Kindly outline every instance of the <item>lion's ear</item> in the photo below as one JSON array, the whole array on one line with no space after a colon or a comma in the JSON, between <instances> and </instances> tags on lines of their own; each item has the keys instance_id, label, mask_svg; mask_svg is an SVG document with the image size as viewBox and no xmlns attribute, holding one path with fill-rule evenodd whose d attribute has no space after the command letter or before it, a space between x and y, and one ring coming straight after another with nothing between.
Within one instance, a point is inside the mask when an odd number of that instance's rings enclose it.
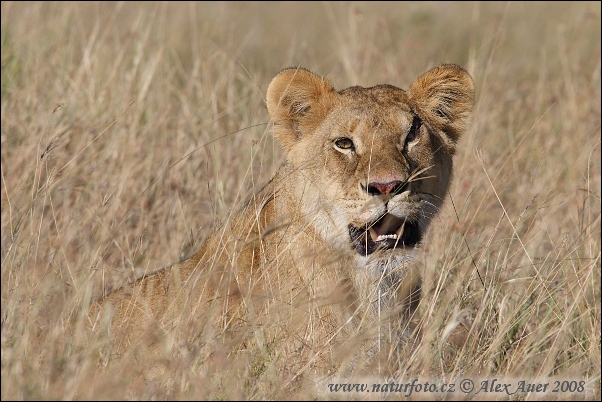
<instances>
[{"instance_id":1,"label":"lion's ear","mask_svg":"<svg viewBox=\"0 0 602 402\"><path fill-rule=\"evenodd\" d=\"M408 97L411 103L428 123L446 133L454 145L465 130L467 120L472 110L474 101L474 83L469 73L457 65L449 64L444 64L429 71L418 78L412 85L408 91Z\"/></svg>"},{"instance_id":2,"label":"lion's ear","mask_svg":"<svg viewBox=\"0 0 602 402\"><path fill-rule=\"evenodd\" d=\"M287 153L299 141L303 133L312 132L323 120L331 107L333 97L336 93L334 87L323 78L305 69L299 68L289 68L280 72L271 82L267 91L267 108L274 125L274 134Z\"/></svg>"}]
</instances>

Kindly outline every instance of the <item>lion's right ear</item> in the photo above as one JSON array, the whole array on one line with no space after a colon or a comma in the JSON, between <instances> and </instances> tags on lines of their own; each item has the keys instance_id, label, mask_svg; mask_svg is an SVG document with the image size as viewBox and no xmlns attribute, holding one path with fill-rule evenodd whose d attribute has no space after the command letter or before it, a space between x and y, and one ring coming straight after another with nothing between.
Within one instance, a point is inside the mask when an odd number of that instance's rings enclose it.
<instances>
[{"instance_id":1,"label":"lion's right ear","mask_svg":"<svg viewBox=\"0 0 602 402\"><path fill-rule=\"evenodd\" d=\"M287 153L301 139L302 133L313 132L324 119L331 108L333 98L336 94L334 87L323 78L303 68L289 68L280 72L271 82L267 91L267 108L274 125L274 134Z\"/></svg>"}]
</instances>

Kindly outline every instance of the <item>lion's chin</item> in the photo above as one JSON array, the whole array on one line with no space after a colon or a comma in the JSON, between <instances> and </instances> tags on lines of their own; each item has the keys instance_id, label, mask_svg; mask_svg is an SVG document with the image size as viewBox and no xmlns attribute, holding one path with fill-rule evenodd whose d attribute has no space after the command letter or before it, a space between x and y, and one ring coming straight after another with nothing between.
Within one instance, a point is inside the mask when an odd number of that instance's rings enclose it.
<instances>
[{"instance_id":1,"label":"lion's chin","mask_svg":"<svg viewBox=\"0 0 602 402\"><path fill-rule=\"evenodd\" d=\"M363 256L367 256L380 249L386 250L400 248L414 248L421 241L422 237L421 230L417 222L412 222L402 218L397 217L391 214L386 214L376 221L361 227L356 227L350 224L348 227L351 240L353 246L358 253Z\"/></svg>"}]
</instances>

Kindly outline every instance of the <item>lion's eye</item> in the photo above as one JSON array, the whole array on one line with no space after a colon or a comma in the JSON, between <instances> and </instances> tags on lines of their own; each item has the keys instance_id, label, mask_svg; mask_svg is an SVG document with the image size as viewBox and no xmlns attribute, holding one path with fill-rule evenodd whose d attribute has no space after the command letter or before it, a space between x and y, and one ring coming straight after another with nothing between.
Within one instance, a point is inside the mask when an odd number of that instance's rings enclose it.
<instances>
[{"instance_id":1,"label":"lion's eye","mask_svg":"<svg viewBox=\"0 0 602 402\"><path fill-rule=\"evenodd\" d=\"M339 149L344 150L352 150L354 149L354 145L352 140L348 138L344 137L342 137L334 141L335 146Z\"/></svg>"},{"instance_id":2,"label":"lion's eye","mask_svg":"<svg viewBox=\"0 0 602 402\"><path fill-rule=\"evenodd\" d=\"M418 137L422 123L421 119L417 116L414 116L411 128L410 129L406 138L406 143L412 142L416 140Z\"/></svg>"}]
</instances>

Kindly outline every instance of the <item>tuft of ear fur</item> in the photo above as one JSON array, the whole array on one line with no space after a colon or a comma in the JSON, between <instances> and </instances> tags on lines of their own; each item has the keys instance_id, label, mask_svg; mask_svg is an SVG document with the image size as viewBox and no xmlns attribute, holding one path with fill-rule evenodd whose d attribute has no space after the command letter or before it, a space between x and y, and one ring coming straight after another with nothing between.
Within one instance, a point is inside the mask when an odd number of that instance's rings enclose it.
<instances>
[{"instance_id":1,"label":"tuft of ear fur","mask_svg":"<svg viewBox=\"0 0 602 402\"><path fill-rule=\"evenodd\" d=\"M416 110L431 126L444 132L451 141L452 145L456 143L465 129L468 118L473 108L475 91L473 79L463 68L453 64L444 64L430 70L418 78L411 86L407 93L411 104Z\"/></svg>"},{"instance_id":2,"label":"tuft of ear fur","mask_svg":"<svg viewBox=\"0 0 602 402\"><path fill-rule=\"evenodd\" d=\"M312 132L324 119L332 104L332 100L336 93L334 87L323 78L305 69L293 67L282 70L271 82L267 91L267 108L274 125L274 134L287 153L301 138L303 132Z\"/></svg>"}]
</instances>

